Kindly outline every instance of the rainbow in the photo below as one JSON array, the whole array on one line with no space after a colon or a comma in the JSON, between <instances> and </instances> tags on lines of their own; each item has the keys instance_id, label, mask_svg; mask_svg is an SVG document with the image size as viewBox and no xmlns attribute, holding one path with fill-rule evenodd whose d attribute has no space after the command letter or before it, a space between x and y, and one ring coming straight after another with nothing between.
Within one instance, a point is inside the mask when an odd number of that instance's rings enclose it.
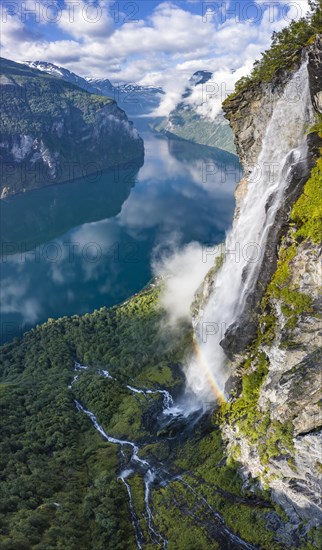
<instances>
[{"instance_id":1,"label":"rainbow","mask_svg":"<svg viewBox=\"0 0 322 550\"><path fill-rule=\"evenodd\" d=\"M203 355L202 351L196 338L193 338L193 348L197 363L198 363L204 372L206 376L210 386L215 396L217 401L221 404L226 402L224 394L220 388L217 382L209 368L205 359Z\"/></svg>"}]
</instances>

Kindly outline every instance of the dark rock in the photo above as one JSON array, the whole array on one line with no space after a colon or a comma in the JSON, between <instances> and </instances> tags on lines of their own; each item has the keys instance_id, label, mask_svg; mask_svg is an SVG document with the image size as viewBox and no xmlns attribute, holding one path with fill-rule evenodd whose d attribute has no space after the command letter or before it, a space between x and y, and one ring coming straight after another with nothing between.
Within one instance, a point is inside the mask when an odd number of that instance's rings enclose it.
<instances>
[{"instance_id":1,"label":"dark rock","mask_svg":"<svg viewBox=\"0 0 322 550\"><path fill-rule=\"evenodd\" d=\"M322 67L322 43L321 36L317 36L314 45L310 50L308 55L309 57L309 62L308 69L310 82L310 86L312 101L314 107L318 112L322 113L322 93L321 89Z\"/></svg>"}]
</instances>

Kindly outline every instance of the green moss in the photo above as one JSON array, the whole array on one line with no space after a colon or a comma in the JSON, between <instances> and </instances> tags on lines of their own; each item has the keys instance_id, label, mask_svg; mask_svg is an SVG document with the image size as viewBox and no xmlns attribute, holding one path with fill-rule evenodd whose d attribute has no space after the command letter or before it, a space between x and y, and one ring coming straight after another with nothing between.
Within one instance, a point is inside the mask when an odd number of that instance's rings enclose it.
<instances>
[{"instance_id":1,"label":"green moss","mask_svg":"<svg viewBox=\"0 0 322 550\"><path fill-rule=\"evenodd\" d=\"M243 434L252 442L258 441L260 437L266 433L269 424L269 420L268 416L259 411L257 404L260 390L268 371L268 362L265 353L259 353L253 357L254 366L254 370L248 373L247 368L252 359L249 359L244 366L244 373L242 376L242 391L240 397L231 402L224 403L221 408L222 418L232 424L237 424L240 431Z\"/></svg>"},{"instance_id":2,"label":"green moss","mask_svg":"<svg viewBox=\"0 0 322 550\"><path fill-rule=\"evenodd\" d=\"M281 246L276 270L267 288L262 301L261 306L263 313L259 320L260 332L258 342L268 343L275 339L276 321L276 317L274 311L274 303L276 299L280 304L281 310L286 319L285 326L288 329L294 329L298 321L299 316L304 313L308 313L312 312L312 299L310 296L298 291L296 287L291 282L291 262L296 255L297 251L297 247L295 243L287 246L284 241Z\"/></svg>"},{"instance_id":3,"label":"green moss","mask_svg":"<svg viewBox=\"0 0 322 550\"><path fill-rule=\"evenodd\" d=\"M266 377L268 370L268 361L266 355L262 352L256 351L256 346L261 346L262 340L256 342L251 357L244 363L244 371L242 375L242 390L239 397L227 403L222 404L221 409L221 423L225 424L227 423L236 428L237 427L240 433L248 440L250 444L256 445L262 464L267 465L272 458L283 455L287 455L290 461L294 453L293 434L293 426L291 421L283 423L271 420L269 413L261 410L258 405L258 400L261 387ZM286 275L285 274L278 279L282 281ZM287 258L292 257L292 253L288 253ZM265 481L265 475L262 480ZM236 457L238 461L238 453Z\"/></svg>"},{"instance_id":4,"label":"green moss","mask_svg":"<svg viewBox=\"0 0 322 550\"><path fill-rule=\"evenodd\" d=\"M274 420L269 423L265 439L260 442L258 446L258 450L263 464L267 464L271 458L283 455L294 454L293 431L293 426L291 421L283 423Z\"/></svg>"},{"instance_id":5,"label":"green moss","mask_svg":"<svg viewBox=\"0 0 322 550\"><path fill-rule=\"evenodd\" d=\"M322 228L322 158L318 159L316 167L312 171L311 176L305 185L303 193L294 206L291 213L291 220L295 222L297 226L296 237L305 240L310 239L313 243L317 244L321 242Z\"/></svg>"}]
</instances>

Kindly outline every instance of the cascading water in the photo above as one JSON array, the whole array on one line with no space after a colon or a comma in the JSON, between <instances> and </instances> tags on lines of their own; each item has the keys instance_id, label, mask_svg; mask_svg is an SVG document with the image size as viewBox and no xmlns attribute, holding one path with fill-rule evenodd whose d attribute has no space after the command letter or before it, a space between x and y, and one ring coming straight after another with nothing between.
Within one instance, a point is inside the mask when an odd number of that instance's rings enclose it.
<instances>
[{"instance_id":1,"label":"cascading water","mask_svg":"<svg viewBox=\"0 0 322 550\"><path fill-rule=\"evenodd\" d=\"M138 549L141 550L142 546L143 535L139 519L135 511L131 490L130 486L126 479L130 475L133 473L133 470L125 470L120 474L119 478L124 484L126 488L128 494L130 510L132 519L132 524L135 534L136 541Z\"/></svg>"},{"instance_id":2,"label":"cascading water","mask_svg":"<svg viewBox=\"0 0 322 550\"><path fill-rule=\"evenodd\" d=\"M248 544L230 530L219 513L209 504L205 497L201 495L189 485L187 481L180 475L170 473L163 463L152 463L139 456L140 449L134 442L127 440L122 440L109 435L98 421L94 413L83 406L78 400L74 399L77 411L88 416L94 427L103 438L110 443L115 444L119 447L121 456L120 464L123 468L118 476L120 481L125 485L128 496L131 519L137 546L139 550L152 543L155 547L166 549L168 545L167 539L157 530L151 504L151 491L154 483L158 482L161 487L172 481L177 481L188 487L199 500L205 508L209 509L216 521L214 527L217 539L223 542L225 548L232 550L244 549L253 550L253 546ZM129 478L138 471L143 477L145 512L144 516L150 540L147 540L142 528L142 518L139 518L135 510ZM175 415L177 410L182 410L175 406L171 394L165 390L154 390L137 388L127 384L123 385L134 394L150 395L160 393L163 397L163 415ZM72 389L82 373L90 368L75 362L74 369L77 373L68 387ZM97 374L111 380L118 381L106 370L97 370ZM130 457L123 449L131 449Z\"/></svg>"},{"instance_id":3,"label":"cascading water","mask_svg":"<svg viewBox=\"0 0 322 550\"><path fill-rule=\"evenodd\" d=\"M226 356L220 344L226 329L240 317L245 305L245 300L255 283L261 266L269 229L274 223L277 212L282 203L291 175L293 166L301 159L305 159L307 151L305 132L314 122L314 113L311 101L307 65L306 61L295 74L286 87L282 96L276 103L263 140L261 152L256 165L248 179L248 189L240 208L240 213L226 239L224 264L217 273L214 289L204 309L203 315L195 330L198 352L187 368L186 374L188 386L204 401L213 401L223 393L227 374L225 370Z\"/></svg>"}]
</instances>

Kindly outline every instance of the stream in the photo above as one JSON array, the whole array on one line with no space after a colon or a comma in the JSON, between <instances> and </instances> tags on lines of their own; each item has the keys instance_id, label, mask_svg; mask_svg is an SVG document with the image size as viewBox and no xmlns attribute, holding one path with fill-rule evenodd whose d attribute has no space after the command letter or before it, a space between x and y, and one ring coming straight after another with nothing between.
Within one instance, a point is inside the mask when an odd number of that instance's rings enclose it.
<instances>
[{"instance_id":1,"label":"stream","mask_svg":"<svg viewBox=\"0 0 322 550\"><path fill-rule=\"evenodd\" d=\"M200 494L180 475L171 475L162 464L154 465L139 456L140 447L131 441L119 439L109 435L99 423L94 413L83 406L78 400L74 399L76 409L89 417L94 427L107 442L119 445L123 463L126 459L124 448L130 448L132 452L130 458L122 469L118 477L124 484L128 494L132 525L134 530L137 546L140 550L144 548L145 540L140 520L134 508L131 486L127 480L134 472L139 472L143 476L144 488L145 516L151 543L166 550L168 542L158 530L155 525L153 511L150 504L151 487L155 481L160 481L164 484L174 481L179 481L193 493L196 497L211 513L214 519L214 526L216 533L216 539L223 544L222 549L233 550L241 549L252 550L256 547L249 544L236 535L226 526L223 518L208 502L204 496ZM125 387L135 394L141 394L147 397L153 394L159 394L163 396L163 416L172 418L185 416L185 411L179 406L175 405L172 395L166 390L155 390L143 388L136 388L126 383ZM71 389L82 373L90 367L75 362L74 369L75 373L72 382L67 388ZM106 370L98 370L97 374L112 380L118 380Z\"/></svg>"}]
</instances>

